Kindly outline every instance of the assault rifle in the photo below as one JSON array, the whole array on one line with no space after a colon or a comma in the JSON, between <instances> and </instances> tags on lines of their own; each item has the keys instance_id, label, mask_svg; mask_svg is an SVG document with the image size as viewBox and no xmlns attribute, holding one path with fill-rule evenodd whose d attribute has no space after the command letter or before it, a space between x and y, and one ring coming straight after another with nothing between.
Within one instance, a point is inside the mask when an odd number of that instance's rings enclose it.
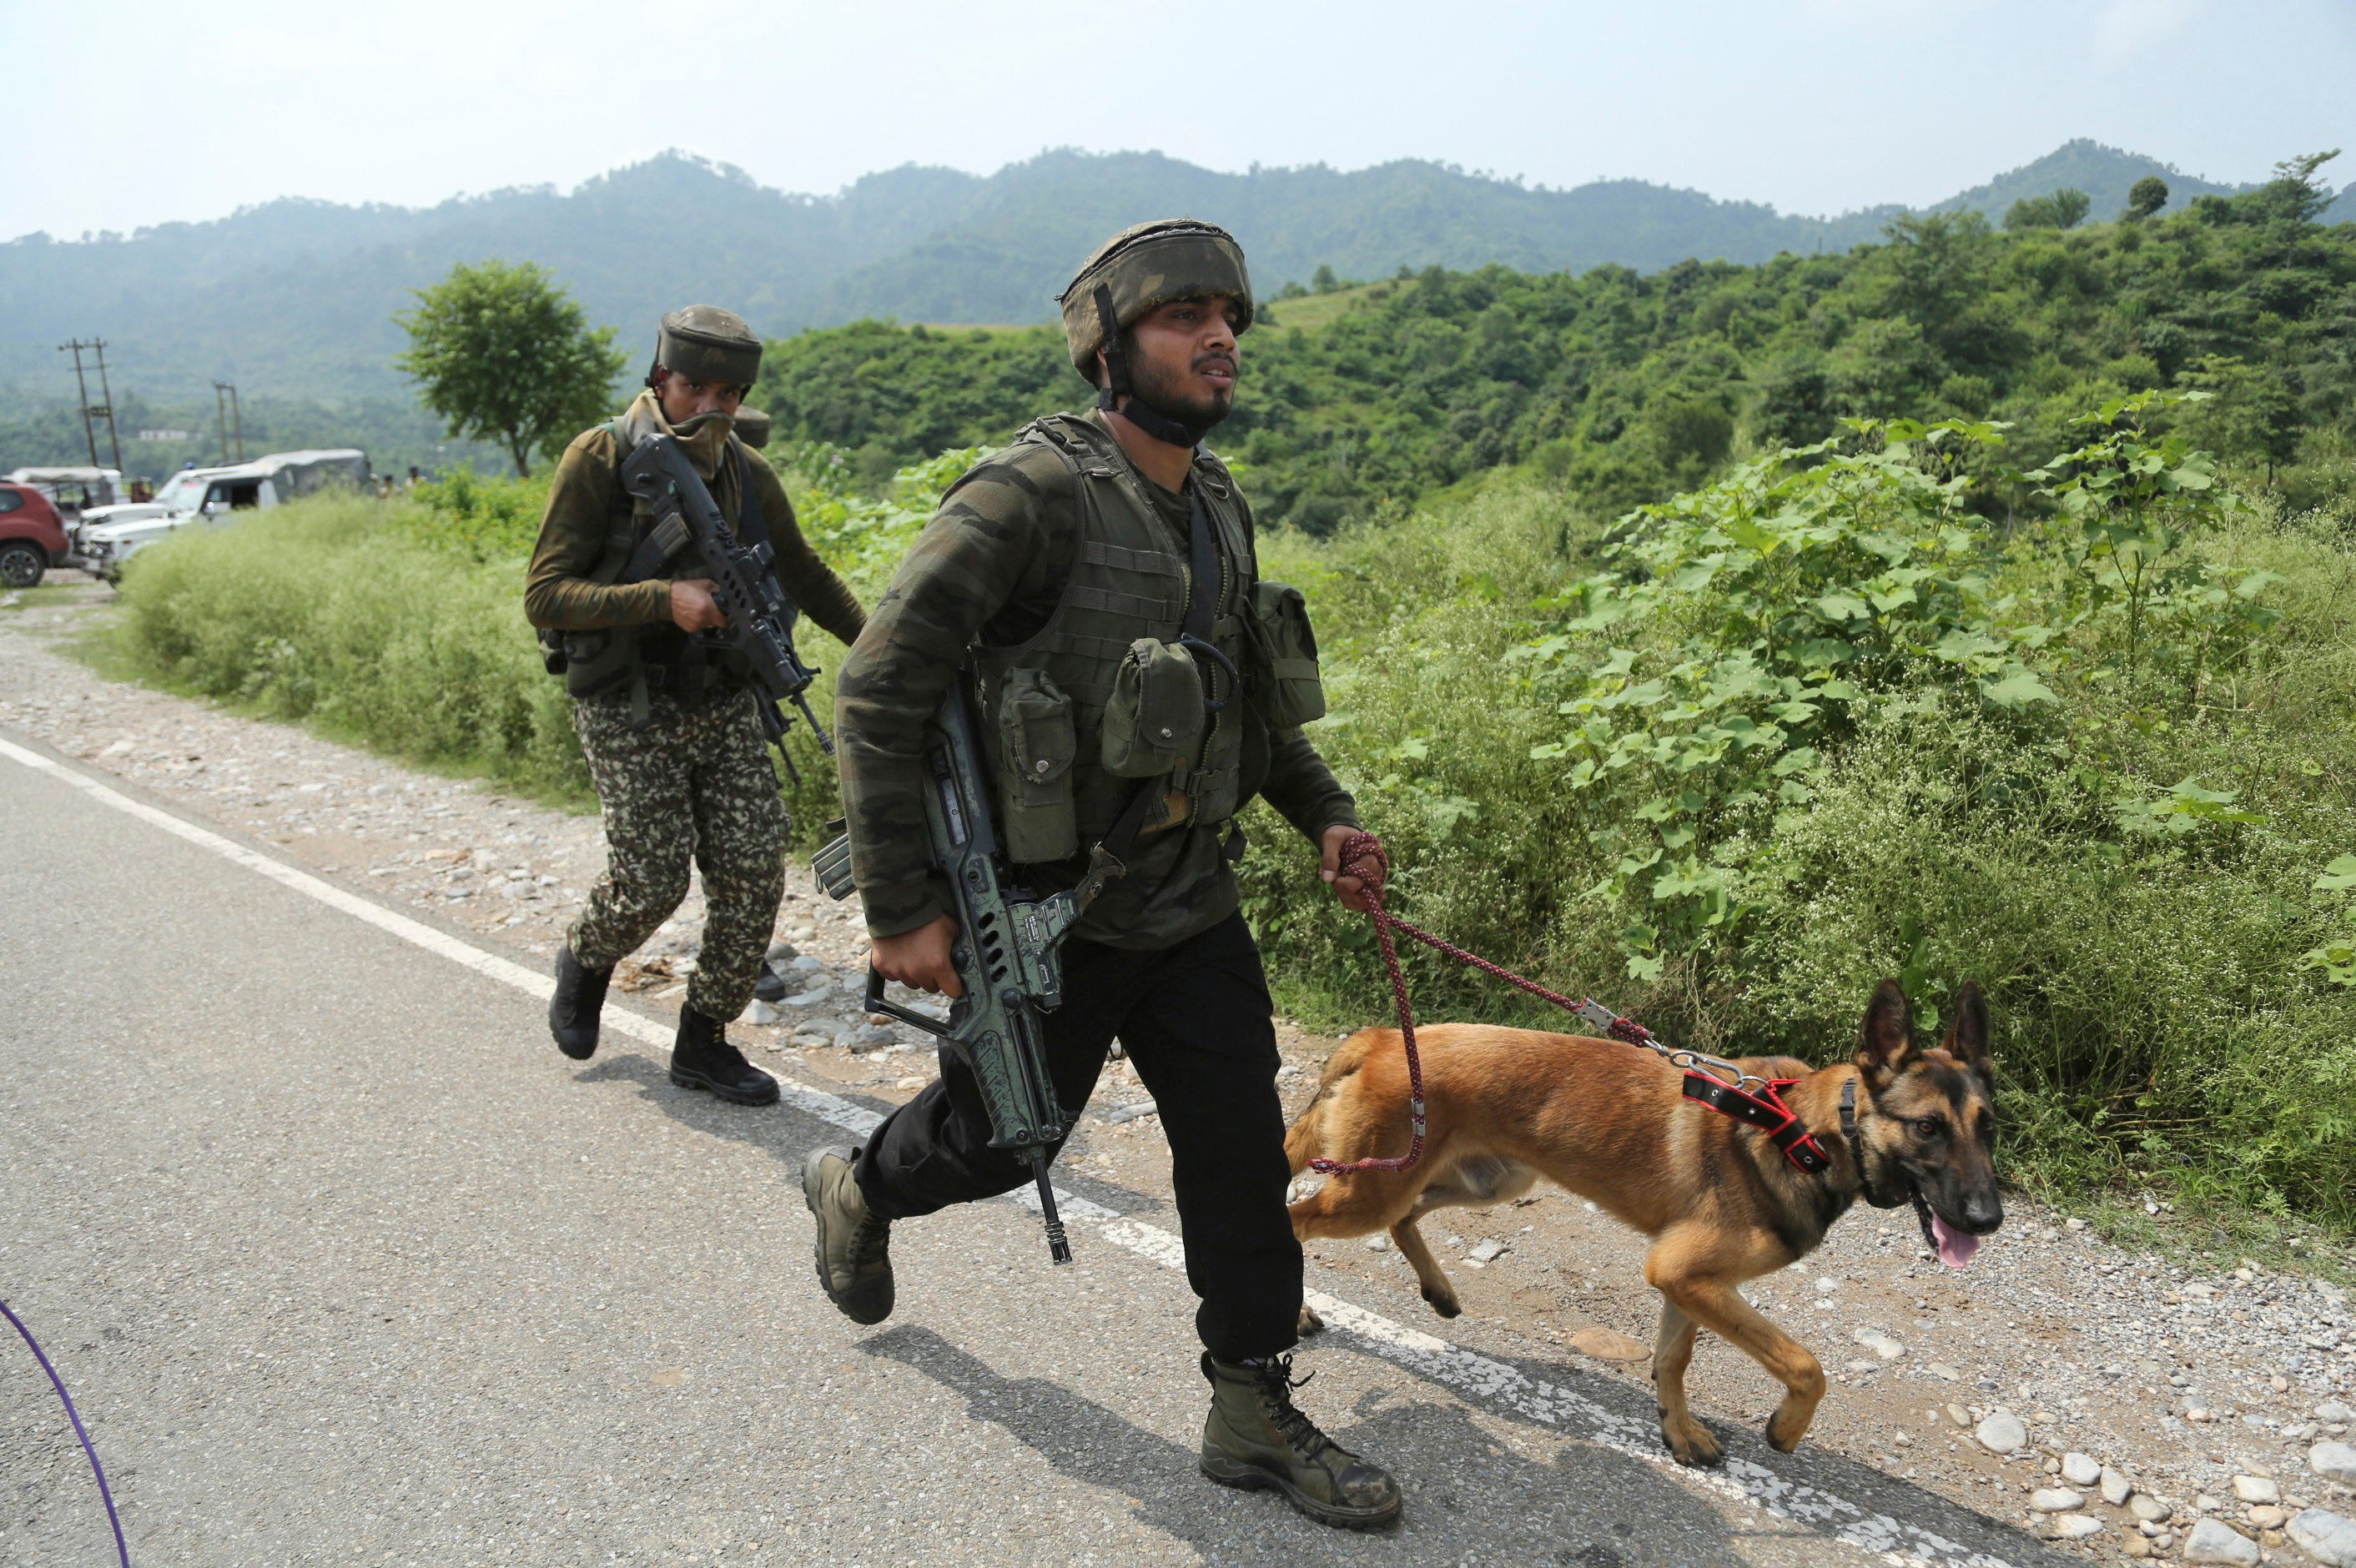
<instances>
[{"instance_id":1,"label":"assault rifle","mask_svg":"<svg viewBox=\"0 0 2356 1568\"><path fill-rule=\"evenodd\" d=\"M883 976L870 967L864 1006L944 1040L970 1059L991 1118L993 1148L1009 1149L1033 1171L1054 1263L1067 1264L1072 1256L1049 1177L1048 1155L1068 1127L1044 1062L1041 1014L1061 1005L1060 945L1081 910L1081 899L1068 890L1042 900L1005 884L982 756L961 677L926 728L926 832L933 865L948 881L958 931L951 957L965 993L955 1003L948 1024L884 999ZM839 901L853 891L848 835L820 848L813 865L823 891Z\"/></svg>"},{"instance_id":2,"label":"assault rifle","mask_svg":"<svg viewBox=\"0 0 2356 1568\"><path fill-rule=\"evenodd\" d=\"M766 539L740 539L674 437L658 432L638 441L620 469L626 492L650 504L658 521L639 554L655 553L654 571L691 540L712 574L715 596L727 620L717 633L696 633L691 640L705 647L734 650L746 659L766 699L758 705L766 735L778 749L797 784L800 779L782 744L791 719L779 709L789 700L808 722L823 753L833 755L834 744L809 707L805 694L819 671L800 662L791 632L798 613L776 580L774 549ZM739 468L745 516L755 520L760 515L751 495L748 471ZM638 559L635 555L623 581L640 575Z\"/></svg>"}]
</instances>

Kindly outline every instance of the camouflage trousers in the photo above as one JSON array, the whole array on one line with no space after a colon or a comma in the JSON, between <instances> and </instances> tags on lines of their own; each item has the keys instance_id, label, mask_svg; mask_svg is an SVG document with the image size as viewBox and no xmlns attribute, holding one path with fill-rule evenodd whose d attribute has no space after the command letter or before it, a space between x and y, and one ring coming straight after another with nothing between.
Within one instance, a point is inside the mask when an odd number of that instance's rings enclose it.
<instances>
[{"instance_id":1,"label":"camouflage trousers","mask_svg":"<svg viewBox=\"0 0 2356 1568\"><path fill-rule=\"evenodd\" d=\"M584 699L576 703L576 728L601 805L609 859L567 941L575 957L587 968L608 967L646 942L682 901L689 889L691 859L701 875L708 912L696 968L686 997L686 1005L709 1017L732 1020L748 1006L781 904L789 824L750 688L737 687L691 708L662 693L651 695L648 727L634 730L626 693Z\"/></svg>"}]
</instances>

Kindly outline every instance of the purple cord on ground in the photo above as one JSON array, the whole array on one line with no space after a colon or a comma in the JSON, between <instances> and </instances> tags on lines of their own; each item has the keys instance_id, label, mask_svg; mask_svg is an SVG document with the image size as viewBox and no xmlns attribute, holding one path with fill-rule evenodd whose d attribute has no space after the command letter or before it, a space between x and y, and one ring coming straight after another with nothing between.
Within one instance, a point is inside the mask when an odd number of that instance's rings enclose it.
<instances>
[{"instance_id":1,"label":"purple cord on ground","mask_svg":"<svg viewBox=\"0 0 2356 1568\"><path fill-rule=\"evenodd\" d=\"M30 1348L56 1390L89 1461L107 1511L123 1568L129 1568L127 1547L102 1467L75 1407L60 1378L30 1330L5 1302L0 1299L0 1315L5 1315Z\"/></svg>"}]
</instances>

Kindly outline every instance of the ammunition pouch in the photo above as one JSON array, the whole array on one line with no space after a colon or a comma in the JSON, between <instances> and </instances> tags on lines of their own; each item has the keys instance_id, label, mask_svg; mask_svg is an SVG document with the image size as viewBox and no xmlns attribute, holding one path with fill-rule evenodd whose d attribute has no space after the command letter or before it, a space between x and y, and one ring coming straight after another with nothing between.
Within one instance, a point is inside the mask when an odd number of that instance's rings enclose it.
<instances>
[{"instance_id":1,"label":"ammunition pouch","mask_svg":"<svg viewBox=\"0 0 2356 1568\"><path fill-rule=\"evenodd\" d=\"M1199 751L1206 717L1202 672L1187 647L1151 637L1136 638L1119 666L1100 726L1100 761L1106 771L1120 778L1151 778L1187 764Z\"/></svg>"},{"instance_id":2,"label":"ammunition pouch","mask_svg":"<svg viewBox=\"0 0 2356 1568\"><path fill-rule=\"evenodd\" d=\"M1247 685L1254 707L1271 731L1295 730L1326 714L1316 642L1301 590L1289 584L1264 580L1255 582L1243 605L1253 668Z\"/></svg>"},{"instance_id":3,"label":"ammunition pouch","mask_svg":"<svg viewBox=\"0 0 2356 1568\"><path fill-rule=\"evenodd\" d=\"M1007 670L997 700L999 793L1002 816L1001 829L1008 859L1017 862L1056 861L1071 856L1079 848L1072 772L1078 750L1072 701L1043 670L1020 667Z\"/></svg>"}]
</instances>

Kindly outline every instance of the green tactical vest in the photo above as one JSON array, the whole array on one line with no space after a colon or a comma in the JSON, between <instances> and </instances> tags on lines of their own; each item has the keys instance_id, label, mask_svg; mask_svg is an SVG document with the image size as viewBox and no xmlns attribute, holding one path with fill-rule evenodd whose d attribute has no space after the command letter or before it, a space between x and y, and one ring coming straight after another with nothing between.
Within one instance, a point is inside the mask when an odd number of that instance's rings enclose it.
<instances>
[{"instance_id":1,"label":"green tactical vest","mask_svg":"<svg viewBox=\"0 0 2356 1568\"><path fill-rule=\"evenodd\" d=\"M1033 422L1017 440L1051 445L1078 477L1080 532L1076 559L1058 603L1045 624L1023 644L974 648L984 743L999 786L1001 827L1008 859L1019 862L1061 861L1104 838L1142 779L1159 798L1145 810L1145 832L1185 823L1214 829L1239 810L1246 706L1233 673L1176 646L1189 603L1188 546L1172 538L1112 433L1074 415L1056 415ZM1255 643L1245 624L1258 575L1252 543L1232 480L1217 458L1197 450L1191 485L1215 538L1220 574L1207 640L1248 678Z\"/></svg>"},{"instance_id":2,"label":"green tactical vest","mask_svg":"<svg viewBox=\"0 0 2356 1568\"><path fill-rule=\"evenodd\" d=\"M728 655L682 664L681 656L688 651L685 635L668 623L562 633L563 674L569 697L593 697L627 687L642 716L648 687L676 688L683 698L698 696L713 669L731 669ZM617 581L656 522L648 506L620 489L617 482L601 555L587 577L602 585ZM616 474L640 439L655 430L635 409L604 426L616 441ZM664 569L673 580L710 575L691 540ZM732 436L731 460L740 456Z\"/></svg>"}]
</instances>

